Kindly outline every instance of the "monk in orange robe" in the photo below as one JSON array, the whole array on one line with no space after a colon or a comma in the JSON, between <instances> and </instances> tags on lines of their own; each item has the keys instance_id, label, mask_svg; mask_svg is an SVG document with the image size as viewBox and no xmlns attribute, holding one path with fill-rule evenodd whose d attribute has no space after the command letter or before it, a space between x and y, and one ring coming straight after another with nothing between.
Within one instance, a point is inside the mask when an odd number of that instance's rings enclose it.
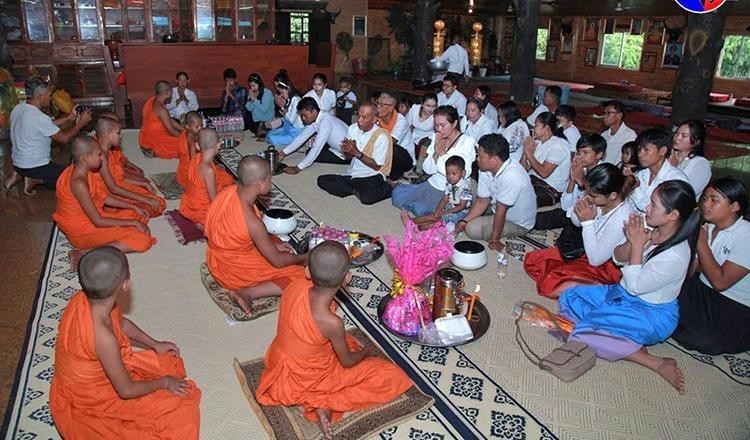
<instances>
[{"instance_id":1,"label":"monk in orange robe","mask_svg":"<svg viewBox=\"0 0 750 440\"><path fill-rule=\"evenodd\" d=\"M53 218L75 248L85 250L106 245L114 246L124 252L144 252L157 242L145 224L139 221L139 216L133 205L106 194L106 188L96 181L96 172L101 166L103 153L94 140L87 136L78 136L72 143L71 151L75 163L64 170L60 177L56 190L57 204ZM105 206L112 208L125 208L134 214L126 214L116 217L105 211Z\"/></svg>"},{"instance_id":2,"label":"monk in orange robe","mask_svg":"<svg viewBox=\"0 0 750 440\"><path fill-rule=\"evenodd\" d=\"M271 187L271 171L267 162L257 156L246 156L239 162L238 169L239 184L230 186L224 189L211 204L206 216L204 233L208 239L206 262L211 273L220 285L228 291L236 303L249 315L252 311L249 300L265 296L278 296L295 279L304 278L304 265L307 261L307 254L297 255L289 244L275 242L265 227L255 203L258 196L267 194Z\"/></svg>"},{"instance_id":3,"label":"monk in orange robe","mask_svg":"<svg viewBox=\"0 0 750 440\"><path fill-rule=\"evenodd\" d=\"M129 177L136 177L145 181L148 181L144 176L144 171L139 167L132 163L124 153L123 153L120 145L116 145L111 149L118 154L111 156L116 158L118 163L120 164L125 171L125 174ZM99 114L100 118L104 117L109 118L119 123L122 128L122 123L119 117L115 112L109 111L105 111Z\"/></svg>"},{"instance_id":4,"label":"monk in orange robe","mask_svg":"<svg viewBox=\"0 0 750 440\"><path fill-rule=\"evenodd\" d=\"M223 178L219 179L219 174L228 174L214 163L214 159L219 149L219 140L217 132L211 128L200 129L198 140L200 151L190 160L188 178L185 187L185 191L180 203L179 211L183 216L192 221L202 230L208 208L218 193L233 182Z\"/></svg>"},{"instance_id":5,"label":"monk in orange robe","mask_svg":"<svg viewBox=\"0 0 750 440\"><path fill-rule=\"evenodd\" d=\"M190 111L185 116L185 130L180 138L180 142L178 152L178 159L179 161L176 173L177 182L184 188L187 184L188 172L190 161L197 152L198 133L203 127L203 119L196 111Z\"/></svg>"},{"instance_id":6,"label":"monk in orange robe","mask_svg":"<svg viewBox=\"0 0 750 440\"><path fill-rule=\"evenodd\" d=\"M341 285L347 284L351 281L349 252L339 242L327 241L315 247L310 253L306 279L297 279L285 289L282 295L276 335L265 356L265 368L256 391L256 400L263 405L303 406L305 418L318 422L325 437L332 438L331 422L339 421L344 412L364 409L388 402L408 390L413 384L406 374L394 364L363 348L354 337L345 333L342 319L335 314L334 298Z\"/></svg>"},{"instance_id":7,"label":"monk in orange robe","mask_svg":"<svg viewBox=\"0 0 750 440\"><path fill-rule=\"evenodd\" d=\"M82 257L79 266L79 278L83 289L73 296L65 309L59 326L55 350L55 371L50 390L50 406L53 422L64 439L198 439L200 419L199 406L201 393L194 382L185 379L186 373L176 344L166 341L156 341L123 315L116 303L117 293L127 293L130 285L128 263L124 254L112 246L94 249ZM145 350L133 351L130 340L149 348Z\"/></svg>"},{"instance_id":8,"label":"monk in orange robe","mask_svg":"<svg viewBox=\"0 0 750 440\"><path fill-rule=\"evenodd\" d=\"M125 179L125 171L117 154L110 154L115 150L115 146L121 144L121 127L119 122L106 117L100 117L96 123L96 136L98 143L104 154L102 158L103 162L99 172L103 179L109 192L114 196L134 204L147 211L149 217L157 217L162 214L166 206L166 201L143 187L129 183Z\"/></svg>"},{"instance_id":9,"label":"monk in orange robe","mask_svg":"<svg viewBox=\"0 0 750 440\"><path fill-rule=\"evenodd\" d=\"M150 151L157 157L165 159L178 158L179 138L183 130L179 123L171 118L167 109L166 104L171 100L172 88L169 82L161 80L155 84L155 96L149 98L144 104L142 115L142 124L139 136L139 142L142 148Z\"/></svg>"}]
</instances>

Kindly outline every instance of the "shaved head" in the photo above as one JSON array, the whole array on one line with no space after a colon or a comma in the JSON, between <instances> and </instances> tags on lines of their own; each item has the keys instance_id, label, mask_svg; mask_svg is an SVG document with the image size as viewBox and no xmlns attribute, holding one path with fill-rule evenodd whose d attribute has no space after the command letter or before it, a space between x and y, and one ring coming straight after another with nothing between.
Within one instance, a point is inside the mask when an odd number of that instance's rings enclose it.
<instances>
[{"instance_id":1,"label":"shaved head","mask_svg":"<svg viewBox=\"0 0 750 440\"><path fill-rule=\"evenodd\" d=\"M219 139L218 134L216 130L212 128L202 128L198 133L198 143L202 151L206 151L216 146Z\"/></svg>"},{"instance_id":2,"label":"shaved head","mask_svg":"<svg viewBox=\"0 0 750 440\"><path fill-rule=\"evenodd\" d=\"M155 87L155 95L159 96L164 94L167 92L171 92L172 87L170 83L166 81L162 80L156 82Z\"/></svg>"},{"instance_id":3,"label":"shaved head","mask_svg":"<svg viewBox=\"0 0 750 440\"><path fill-rule=\"evenodd\" d=\"M105 246L93 250L83 255L80 260L78 267L78 274L80 283L86 295L89 299L96 300L105 299L118 292L118 291L129 277L129 267L127 259L123 252L111 246Z\"/></svg>"},{"instance_id":4,"label":"shaved head","mask_svg":"<svg viewBox=\"0 0 750 440\"><path fill-rule=\"evenodd\" d=\"M109 118L114 120L118 122L120 122L120 118L119 117L115 112L109 111L105 111L99 114L99 118Z\"/></svg>"},{"instance_id":5,"label":"shaved head","mask_svg":"<svg viewBox=\"0 0 750 440\"><path fill-rule=\"evenodd\" d=\"M200 122L201 124L203 123L203 119L199 113L195 111L189 111L185 116L185 124L190 124Z\"/></svg>"},{"instance_id":6,"label":"shaved head","mask_svg":"<svg viewBox=\"0 0 750 440\"><path fill-rule=\"evenodd\" d=\"M316 246L309 252L308 265L312 280L316 287L329 288L337 287L342 284L349 270L350 262L349 252L342 243L335 241L326 241Z\"/></svg>"},{"instance_id":7,"label":"shaved head","mask_svg":"<svg viewBox=\"0 0 750 440\"><path fill-rule=\"evenodd\" d=\"M115 120L109 117L100 116L96 122L95 131L98 138L102 138L110 133L121 126L118 120Z\"/></svg>"},{"instance_id":8,"label":"shaved head","mask_svg":"<svg viewBox=\"0 0 750 440\"><path fill-rule=\"evenodd\" d=\"M239 180L242 186L247 186L259 181L266 179L271 173L269 164L261 157L253 155L242 157L244 158L239 162L238 169L238 174Z\"/></svg>"},{"instance_id":9,"label":"shaved head","mask_svg":"<svg viewBox=\"0 0 750 440\"><path fill-rule=\"evenodd\" d=\"M79 135L71 142L71 153L73 157L74 161L78 161L81 157L89 154L96 149L99 149L99 145L88 135Z\"/></svg>"}]
</instances>

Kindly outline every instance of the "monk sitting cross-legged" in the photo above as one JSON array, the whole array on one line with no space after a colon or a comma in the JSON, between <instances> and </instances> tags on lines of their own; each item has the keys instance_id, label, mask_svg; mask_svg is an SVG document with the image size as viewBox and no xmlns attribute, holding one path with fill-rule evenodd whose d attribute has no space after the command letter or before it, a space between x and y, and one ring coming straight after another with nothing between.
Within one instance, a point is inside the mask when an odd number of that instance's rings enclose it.
<instances>
[{"instance_id":1,"label":"monk sitting cross-legged","mask_svg":"<svg viewBox=\"0 0 750 440\"><path fill-rule=\"evenodd\" d=\"M218 192L232 184L233 180L224 170L216 166L214 158L219 148L219 141L217 131L211 128L205 128L200 130L198 137L200 151L190 160L188 172L188 179L185 186L185 191L180 203L179 211L185 217L195 223L199 229L203 230L206 214L212 201L216 198Z\"/></svg>"},{"instance_id":2,"label":"monk sitting cross-legged","mask_svg":"<svg viewBox=\"0 0 750 440\"><path fill-rule=\"evenodd\" d=\"M144 171L139 167L132 163L124 153L123 153L120 145L115 145L112 151L116 153L116 156L115 156L125 171L126 176L139 178L148 182L144 175ZM115 112L109 111L105 111L99 114L99 118L105 117L113 120L119 123L121 127L123 125L119 117Z\"/></svg>"},{"instance_id":3,"label":"monk sitting cross-legged","mask_svg":"<svg viewBox=\"0 0 750 440\"><path fill-rule=\"evenodd\" d=\"M289 244L275 242L262 221L260 212L255 205L258 196L268 194L271 187L271 171L267 162L257 156L246 156L239 162L238 169L239 184L225 188L212 203L206 216L204 233L208 239L206 262L211 273L220 285L227 290L244 312L248 314L252 313L250 301L255 298L267 296L278 296L293 280L304 277L304 265L307 261L307 254L297 255Z\"/></svg>"},{"instance_id":4,"label":"monk sitting cross-legged","mask_svg":"<svg viewBox=\"0 0 750 440\"><path fill-rule=\"evenodd\" d=\"M145 252L157 241L150 234L148 227L140 221L143 211L126 202L107 194L103 184L97 182L98 175L97 171L102 165L102 151L93 139L87 136L80 136L73 140L71 151L75 163L67 167L61 175L56 189L57 205L53 218L75 248L85 250L106 245L111 245L125 252ZM126 209L125 214L113 215L104 211L105 206L118 209Z\"/></svg>"},{"instance_id":5,"label":"monk sitting cross-legged","mask_svg":"<svg viewBox=\"0 0 750 440\"><path fill-rule=\"evenodd\" d=\"M196 111L190 111L185 116L185 130L180 138L178 153L178 158L179 162L176 172L176 181L184 188L187 184L188 172L190 161L196 153L198 140L197 136L199 131L203 128L203 119Z\"/></svg>"},{"instance_id":6,"label":"monk sitting cross-legged","mask_svg":"<svg viewBox=\"0 0 750 440\"><path fill-rule=\"evenodd\" d=\"M153 194L148 190L140 186L129 183L125 180L125 171L118 157L113 152L116 146L121 145L121 128L120 123L106 117L100 117L96 123L96 134L99 145L103 152L102 159L102 165L99 172L103 179L109 192L116 197L126 200L147 211L149 217L157 217L162 214L166 206L166 201L162 198Z\"/></svg>"},{"instance_id":7,"label":"monk sitting cross-legged","mask_svg":"<svg viewBox=\"0 0 750 440\"><path fill-rule=\"evenodd\" d=\"M176 345L170 342L155 340L123 315L116 303L118 293L127 294L130 284L128 263L124 253L112 247L102 247L91 251L82 257L78 269L82 289L73 296L64 311L56 337L54 375L50 389L50 406L52 418L61 436L66 439L198 439L200 419L199 405L201 392L192 381L185 379L186 373ZM149 349L133 351L131 340Z\"/></svg>"},{"instance_id":8,"label":"monk sitting cross-legged","mask_svg":"<svg viewBox=\"0 0 750 440\"><path fill-rule=\"evenodd\" d=\"M155 96L151 97L144 103L142 115L142 126L139 135L139 142L142 147L160 158L167 159L178 158L179 138L182 132L182 127L170 117L166 104L171 100L172 88L169 82L161 80L155 84Z\"/></svg>"},{"instance_id":9,"label":"monk sitting cross-legged","mask_svg":"<svg viewBox=\"0 0 750 440\"><path fill-rule=\"evenodd\" d=\"M276 336L265 355L264 368L256 394L256 400L263 405L303 406L306 419L318 422L326 440L333 437L331 423L339 420L345 412L365 409L388 402L405 392L413 385L407 375L392 362L376 356L374 352L364 349L354 337L345 333L342 319L336 315L333 300L340 287L351 281L349 253L341 243L326 240L310 252L306 279L296 279L282 293Z\"/></svg>"}]
</instances>

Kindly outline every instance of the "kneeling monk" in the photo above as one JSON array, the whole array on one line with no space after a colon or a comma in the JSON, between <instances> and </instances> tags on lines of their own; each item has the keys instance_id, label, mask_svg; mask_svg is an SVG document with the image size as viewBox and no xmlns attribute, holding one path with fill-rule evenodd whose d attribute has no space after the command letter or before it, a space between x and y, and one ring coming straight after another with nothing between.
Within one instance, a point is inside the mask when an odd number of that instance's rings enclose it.
<instances>
[{"instance_id":1,"label":"kneeling monk","mask_svg":"<svg viewBox=\"0 0 750 440\"><path fill-rule=\"evenodd\" d=\"M171 100L172 88L169 82L161 80L155 84L155 95L147 100L144 104L142 112L142 124L139 136L139 142L142 148L150 151L157 157L165 159L177 158L182 128L177 122L170 117L166 104Z\"/></svg>"},{"instance_id":2,"label":"kneeling monk","mask_svg":"<svg viewBox=\"0 0 750 440\"><path fill-rule=\"evenodd\" d=\"M181 200L179 211L183 216L195 223L202 230L206 215L211 203L222 190L233 183L233 178L225 171L216 165L214 160L219 148L219 139L216 130L209 128L200 129L198 136L200 151L194 155L189 164L188 173L184 194Z\"/></svg>"},{"instance_id":3,"label":"kneeling monk","mask_svg":"<svg viewBox=\"0 0 750 440\"><path fill-rule=\"evenodd\" d=\"M67 167L60 176L56 189L57 205L53 218L75 248L84 250L107 245L113 246L124 252L144 252L157 242L151 235L148 228L142 221L141 215L133 210L132 215L118 214L105 212L104 207L132 209L133 205L108 195L96 172L102 165L102 151L93 139L87 136L80 136L73 140L71 151L75 163Z\"/></svg>"},{"instance_id":4,"label":"kneeling monk","mask_svg":"<svg viewBox=\"0 0 750 440\"><path fill-rule=\"evenodd\" d=\"M246 313L250 314L252 310L248 301L258 297L269 296L278 296L293 280L304 277L304 265L307 261L307 254L297 256L288 243L279 243L274 241L261 220L261 215L255 204L258 196L268 194L271 187L271 171L267 162L257 156L246 156L238 164L239 184L224 189L211 204L206 216L204 233L208 239L206 262L213 276L222 287L228 290L231 296Z\"/></svg>"},{"instance_id":5,"label":"kneeling monk","mask_svg":"<svg viewBox=\"0 0 750 440\"><path fill-rule=\"evenodd\" d=\"M256 392L256 400L263 405L303 406L305 418L318 422L326 439L332 438L331 422L339 420L345 412L364 409L388 402L408 390L413 384L405 373L393 363L362 347L356 339L345 333L342 319L332 311L333 300L341 285L347 284L351 281L349 253L342 244L330 240L315 247L310 253L306 279L297 279L287 287L282 295L276 336L265 356L265 368Z\"/></svg>"},{"instance_id":6,"label":"kneeling monk","mask_svg":"<svg viewBox=\"0 0 750 440\"><path fill-rule=\"evenodd\" d=\"M178 151L178 164L176 172L176 181L184 188L187 184L188 176L188 172L190 161L195 155L197 151L198 135L199 131L203 128L203 119L196 111L190 111L185 116L185 130L179 138Z\"/></svg>"},{"instance_id":7,"label":"kneeling monk","mask_svg":"<svg viewBox=\"0 0 750 440\"><path fill-rule=\"evenodd\" d=\"M102 247L91 251L82 257L78 267L79 277L83 290L73 296L65 309L59 326L55 350L55 371L50 390L51 415L60 434L66 439L133 439L150 438L173 439L197 439L199 431L199 404L201 392L192 381L185 380L186 374L178 348L171 342L155 340L122 315L116 301L118 293L127 293L130 285L128 263L124 254L113 247ZM134 341L149 349L133 351L130 341Z\"/></svg>"}]
</instances>

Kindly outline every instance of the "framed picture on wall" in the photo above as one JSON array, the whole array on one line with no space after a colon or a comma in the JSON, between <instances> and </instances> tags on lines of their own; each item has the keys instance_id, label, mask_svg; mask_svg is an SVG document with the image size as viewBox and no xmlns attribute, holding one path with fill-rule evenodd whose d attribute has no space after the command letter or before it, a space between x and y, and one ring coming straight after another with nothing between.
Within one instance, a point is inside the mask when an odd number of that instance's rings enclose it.
<instances>
[{"instance_id":1,"label":"framed picture on wall","mask_svg":"<svg viewBox=\"0 0 750 440\"><path fill-rule=\"evenodd\" d=\"M506 42L504 50L504 58L507 59L512 59L513 55L513 41L508 41L510 42Z\"/></svg>"},{"instance_id":2,"label":"framed picture on wall","mask_svg":"<svg viewBox=\"0 0 750 440\"><path fill-rule=\"evenodd\" d=\"M553 63L557 61L557 56L558 50L557 46L548 46L547 49L546 54L545 61Z\"/></svg>"},{"instance_id":3,"label":"framed picture on wall","mask_svg":"<svg viewBox=\"0 0 750 440\"><path fill-rule=\"evenodd\" d=\"M353 29L352 36L367 36L366 27L366 16L353 16Z\"/></svg>"},{"instance_id":4,"label":"framed picture on wall","mask_svg":"<svg viewBox=\"0 0 750 440\"><path fill-rule=\"evenodd\" d=\"M574 35L572 34L563 34L562 37L562 43L560 52L563 53L570 53L573 51L574 43Z\"/></svg>"},{"instance_id":5,"label":"framed picture on wall","mask_svg":"<svg viewBox=\"0 0 750 440\"><path fill-rule=\"evenodd\" d=\"M633 19L632 21L631 34L635 35L639 35L642 34L643 30L643 19L638 18L640 19Z\"/></svg>"},{"instance_id":6,"label":"framed picture on wall","mask_svg":"<svg viewBox=\"0 0 750 440\"><path fill-rule=\"evenodd\" d=\"M599 33L600 19L586 19L585 22L583 36L583 41L598 41Z\"/></svg>"},{"instance_id":7,"label":"framed picture on wall","mask_svg":"<svg viewBox=\"0 0 750 440\"><path fill-rule=\"evenodd\" d=\"M512 39L514 35L515 27L515 20L513 19L506 19L504 23L504 37Z\"/></svg>"},{"instance_id":8,"label":"framed picture on wall","mask_svg":"<svg viewBox=\"0 0 750 440\"><path fill-rule=\"evenodd\" d=\"M658 54L652 51L644 51L642 54L641 65L640 69L642 72L646 72L650 73L655 72L657 64L657 60Z\"/></svg>"},{"instance_id":9,"label":"framed picture on wall","mask_svg":"<svg viewBox=\"0 0 750 440\"><path fill-rule=\"evenodd\" d=\"M654 19L649 21L648 26L646 34L646 44L662 44L663 37L664 31L665 23L663 19Z\"/></svg>"},{"instance_id":10,"label":"framed picture on wall","mask_svg":"<svg viewBox=\"0 0 750 440\"><path fill-rule=\"evenodd\" d=\"M584 61L584 65L586 66L590 66L591 67L596 66L596 62L598 49L595 47L591 47L586 49Z\"/></svg>"},{"instance_id":11,"label":"framed picture on wall","mask_svg":"<svg viewBox=\"0 0 750 440\"><path fill-rule=\"evenodd\" d=\"M665 47L665 49L663 61L662 68L666 68L673 69L679 68L681 62L683 43L668 43Z\"/></svg>"}]
</instances>

